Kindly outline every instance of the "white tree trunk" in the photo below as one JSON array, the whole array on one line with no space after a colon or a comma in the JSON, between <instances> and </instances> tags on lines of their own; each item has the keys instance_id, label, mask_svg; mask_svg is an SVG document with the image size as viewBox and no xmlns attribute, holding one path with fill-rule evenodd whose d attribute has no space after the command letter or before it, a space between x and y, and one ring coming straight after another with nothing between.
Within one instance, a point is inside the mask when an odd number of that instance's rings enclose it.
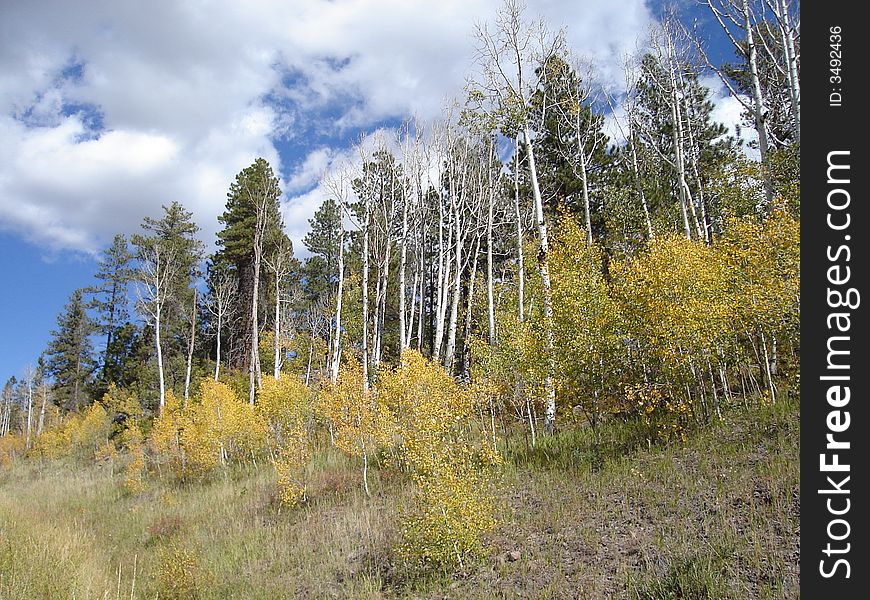
<instances>
[{"instance_id":1,"label":"white tree trunk","mask_svg":"<svg viewBox=\"0 0 870 600\"><path fill-rule=\"evenodd\" d=\"M365 203L365 216L362 249L361 249L363 265L362 272L362 362L364 391L368 392L369 344L369 297L368 293L369 281L369 263L370 209L368 196L366 194Z\"/></svg>"},{"instance_id":2,"label":"white tree trunk","mask_svg":"<svg viewBox=\"0 0 870 600\"><path fill-rule=\"evenodd\" d=\"M214 380L216 383L219 379L219 375L221 362L221 337L223 314L223 310L218 307L217 326L216 349L216 361L214 375Z\"/></svg>"},{"instance_id":3,"label":"white tree trunk","mask_svg":"<svg viewBox=\"0 0 870 600\"><path fill-rule=\"evenodd\" d=\"M632 163L632 167L634 178L635 187L641 202L647 228L648 239L652 239L654 235L650 214L644 191L642 186L633 130L633 126L630 122L630 140Z\"/></svg>"},{"instance_id":4,"label":"white tree trunk","mask_svg":"<svg viewBox=\"0 0 870 600\"><path fill-rule=\"evenodd\" d=\"M400 355L408 345L406 325L406 296L407 292L406 285L407 240L408 234L408 194L403 193L402 204L402 231L400 241L399 289L399 349Z\"/></svg>"},{"instance_id":5,"label":"white tree trunk","mask_svg":"<svg viewBox=\"0 0 870 600\"><path fill-rule=\"evenodd\" d=\"M184 390L184 399L185 405L189 399L190 386L192 367L192 362L194 349L196 325L197 299L197 291L194 289L191 317L191 323L190 336L188 342L188 350L186 362L186 366Z\"/></svg>"},{"instance_id":6,"label":"white tree trunk","mask_svg":"<svg viewBox=\"0 0 870 600\"><path fill-rule=\"evenodd\" d=\"M281 359L281 342L282 338L281 321L281 294L280 279L279 269L275 270L275 295L274 336L274 353L273 376L276 380L280 380L282 360Z\"/></svg>"},{"instance_id":7,"label":"white tree trunk","mask_svg":"<svg viewBox=\"0 0 870 600\"><path fill-rule=\"evenodd\" d=\"M339 215L341 215L340 220L340 228L338 240L339 250L337 272L338 278L336 299L335 323L334 328L330 375L330 378L333 384L336 382L339 374L341 347L341 325L344 275L344 249L343 200L340 199Z\"/></svg>"},{"instance_id":8,"label":"white tree trunk","mask_svg":"<svg viewBox=\"0 0 870 600\"><path fill-rule=\"evenodd\" d=\"M677 62L670 32L666 31L668 84L668 90L670 97L668 101L671 110L672 128L672 139L674 147L674 164L677 172L679 200L685 235L687 239L692 240L691 228L689 220L689 205L691 201L689 189L686 179L685 165L683 153L683 144L682 123L676 71L679 67Z\"/></svg>"},{"instance_id":9,"label":"white tree trunk","mask_svg":"<svg viewBox=\"0 0 870 600\"><path fill-rule=\"evenodd\" d=\"M422 274L419 260L415 260L414 277L412 285L410 289L410 306L408 312L406 328L406 332L404 336L405 349L410 348L414 330L417 301L417 292Z\"/></svg>"},{"instance_id":10,"label":"white tree trunk","mask_svg":"<svg viewBox=\"0 0 870 600\"><path fill-rule=\"evenodd\" d=\"M158 368L159 394L159 408L158 415L162 415L165 403L165 383L163 359L161 339L161 307L159 303L156 307L154 320L155 322L155 340Z\"/></svg>"},{"instance_id":11,"label":"white tree trunk","mask_svg":"<svg viewBox=\"0 0 870 600\"><path fill-rule=\"evenodd\" d=\"M587 161L585 149L583 143L583 139L580 133L579 115L578 118L577 129L579 162L580 176L582 188L582 193L584 205L586 233L587 235L587 245L591 246L593 242L592 228L591 223L591 206L588 188Z\"/></svg>"},{"instance_id":12,"label":"white tree trunk","mask_svg":"<svg viewBox=\"0 0 870 600\"><path fill-rule=\"evenodd\" d=\"M460 300L462 271L462 243L461 238L457 235L455 249L455 274L453 284L453 291L451 299L450 314L447 337L447 344L444 357L444 365L451 373L455 354L456 336L457 332L458 308Z\"/></svg>"},{"instance_id":13,"label":"white tree trunk","mask_svg":"<svg viewBox=\"0 0 870 600\"><path fill-rule=\"evenodd\" d=\"M446 317L448 294L448 282L450 269L449 265L450 259L449 249L453 244L454 224L451 220L448 227L447 247L448 251L444 251L442 227L439 223L439 259L437 277L437 299L436 324L433 353L433 360L439 361L444 338L444 329ZM440 205L441 223L444 219L444 211ZM439 204L443 201L439 199Z\"/></svg>"},{"instance_id":14,"label":"white tree trunk","mask_svg":"<svg viewBox=\"0 0 870 600\"><path fill-rule=\"evenodd\" d=\"M534 150L527 124L524 130L524 136L527 148L530 174L532 185L540 243L538 255L538 261L542 279L542 288L545 332L545 349L547 365L547 373L545 379L545 427L548 433L555 432L556 414L555 371L555 339L553 327L553 314L552 291L548 259L549 246L548 239L548 233L543 211L543 203L538 180L534 156Z\"/></svg>"},{"instance_id":15,"label":"white tree trunk","mask_svg":"<svg viewBox=\"0 0 870 600\"><path fill-rule=\"evenodd\" d=\"M29 448L31 444L32 424L33 392L33 381L35 374L32 367L28 367L26 374L27 386L27 410L26 433L26 447Z\"/></svg>"},{"instance_id":16,"label":"white tree trunk","mask_svg":"<svg viewBox=\"0 0 870 600\"><path fill-rule=\"evenodd\" d=\"M769 146L766 128L765 108L761 86L757 58L757 49L748 0L742 0L742 9L746 34L746 39L751 82L753 106L753 114L758 135L759 150L761 161L765 168L763 179L767 204L771 204L773 197L773 191L768 162Z\"/></svg>"},{"instance_id":17,"label":"white tree trunk","mask_svg":"<svg viewBox=\"0 0 870 600\"><path fill-rule=\"evenodd\" d=\"M43 431L45 422L46 407L47 403L47 395L48 387L43 380L41 387L42 394L40 411L37 426L37 436L41 435Z\"/></svg>"},{"instance_id":18,"label":"white tree trunk","mask_svg":"<svg viewBox=\"0 0 870 600\"><path fill-rule=\"evenodd\" d=\"M382 355L383 347L383 332L385 320L387 293L390 269L391 247L389 236L389 232L387 232L385 242L386 246L383 267L378 269L378 279L376 290L375 325L372 362L375 369L379 368Z\"/></svg>"},{"instance_id":19,"label":"white tree trunk","mask_svg":"<svg viewBox=\"0 0 870 600\"><path fill-rule=\"evenodd\" d=\"M463 364L462 373L464 381L470 381L470 347L472 316L474 301L474 293L481 239L478 235L475 245L469 282L465 316L464 333Z\"/></svg>"},{"instance_id":20,"label":"white tree trunk","mask_svg":"<svg viewBox=\"0 0 870 600\"><path fill-rule=\"evenodd\" d=\"M487 298L488 320L488 343L495 346L496 340L495 309L494 295L493 256L493 232L494 210L494 198L495 192L493 180L494 139L490 136L489 152L487 166L487 177L488 209L486 230L487 242Z\"/></svg>"},{"instance_id":21,"label":"white tree trunk","mask_svg":"<svg viewBox=\"0 0 870 600\"><path fill-rule=\"evenodd\" d=\"M795 39L797 32L793 30L786 0L777 0L779 22L787 68L790 98L792 103L793 131L796 143L800 144L800 87L795 44Z\"/></svg>"},{"instance_id":22,"label":"white tree trunk","mask_svg":"<svg viewBox=\"0 0 870 600\"><path fill-rule=\"evenodd\" d=\"M255 235L254 246L254 269L253 288L251 308L251 340L249 370L249 404L254 405L256 391L261 385L259 363L259 329L258 314L259 284L261 263L262 245L262 236L259 232L259 226L258 231ZM258 210L258 220L262 218Z\"/></svg>"},{"instance_id":23,"label":"white tree trunk","mask_svg":"<svg viewBox=\"0 0 870 600\"><path fill-rule=\"evenodd\" d=\"M520 205L519 180L519 161L520 139L518 134L516 141L514 168L514 203L516 223L518 273L517 292L518 290L518 314L520 323L524 321L524 281L525 277L524 268L524 256L522 222L522 217Z\"/></svg>"}]
</instances>

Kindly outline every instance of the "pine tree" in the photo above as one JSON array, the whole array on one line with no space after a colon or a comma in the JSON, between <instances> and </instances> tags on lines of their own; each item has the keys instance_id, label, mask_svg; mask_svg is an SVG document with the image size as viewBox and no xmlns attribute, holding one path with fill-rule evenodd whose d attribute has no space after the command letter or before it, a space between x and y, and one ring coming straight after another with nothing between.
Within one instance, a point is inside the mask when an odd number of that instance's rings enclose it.
<instances>
[{"instance_id":1,"label":"pine tree","mask_svg":"<svg viewBox=\"0 0 870 600\"><path fill-rule=\"evenodd\" d=\"M102 367L98 376L96 395L100 397L111 382L120 383L112 378L117 375L118 364L123 362L125 345L129 342L130 332L125 330L126 342L116 343L119 329L127 327L129 318L127 291L127 286L132 279L133 273L130 263L132 259L127 240L123 235L119 234L114 237L112 245L105 250L94 277L101 282L87 290L92 297L90 307L96 311L96 323L101 334L105 335L106 339L102 362Z\"/></svg>"},{"instance_id":2,"label":"pine tree","mask_svg":"<svg viewBox=\"0 0 870 600\"><path fill-rule=\"evenodd\" d=\"M196 237L199 228L193 221L193 215L176 201L169 206L165 206L162 219L144 218L142 228L146 234L133 235L132 242L137 249L138 267L136 278L139 285L139 307L153 326L154 340L158 364L159 396L158 406L161 410L165 402L167 371L173 381L182 382L185 362L187 333L186 320L194 295L191 283L199 274L198 267L204 246Z\"/></svg>"},{"instance_id":3,"label":"pine tree","mask_svg":"<svg viewBox=\"0 0 870 600\"><path fill-rule=\"evenodd\" d=\"M340 221L341 217L337 203L332 199L326 199L309 222L311 229L303 239L303 243L312 255L305 262L304 269L305 287L307 295L313 299L325 294L332 294L337 275L336 271L339 251Z\"/></svg>"},{"instance_id":4,"label":"pine tree","mask_svg":"<svg viewBox=\"0 0 870 600\"><path fill-rule=\"evenodd\" d=\"M553 55L538 67L538 87L531 97L531 120L536 123L538 135L535 141L541 184L549 199L547 207L551 214L561 207L568 209L575 214L584 216L587 239L591 242L594 231L599 234L604 224L600 212L602 200L599 190L609 159L606 150L608 138L603 131L604 117L594 111L590 99L591 91L576 69L561 56Z\"/></svg>"},{"instance_id":5,"label":"pine tree","mask_svg":"<svg viewBox=\"0 0 870 600\"><path fill-rule=\"evenodd\" d=\"M83 297L83 290L79 289L72 294L68 303L58 317L57 323L58 328L51 332L52 338L46 350L46 372L53 380L53 386L55 403L63 409L70 410L80 408L88 403L87 388L91 381L96 366L93 357L93 348L91 337L97 327L88 315Z\"/></svg>"},{"instance_id":6,"label":"pine tree","mask_svg":"<svg viewBox=\"0 0 870 600\"><path fill-rule=\"evenodd\" d=\"M217 233L219 250L214 260L234 266L239 283L239 294L241 301L242 327L231 335L230 355L240 357L235 366L246 367L251 375L249 401L253 402L254 384L259 385L261 380L258 345L260 316L260 309L269 304L261 295L267 297L270 286L261 284L261 279L269 277L262 268L263 257L272 254L276 246L286 239L283 229L279 200L281 193L277 180L268 162L262 158L257 158L252 165L242 170L230 186L225 212L218 218L225 228Z\"/></svg>"},{"instance_id":7,"label":"pine tree","mask_svg":"<svg viewBox=\"0 0 870 600\"><path fill-rule=\"evenodd\" d=\"M712 120L713 105L709 98L711 92L699 82L697 73L687 65L679 63L679 57L671 59L671 65L666 57L647 54L641 62L641 74L638 84L638 108L634 117L638 136L637 153L644 172L642 179L653 220L677 223L681 218L677 211L682 208L685 234L695 236L690 232L697 232L697 237L707 239L710 228L715 225L716 207L707 195L707 182L717 168L735 157L734 139L726 136L727 130L723 125ZM680 198L685 207L676 206L673 198Z\"/></svg>"}]
</instances>

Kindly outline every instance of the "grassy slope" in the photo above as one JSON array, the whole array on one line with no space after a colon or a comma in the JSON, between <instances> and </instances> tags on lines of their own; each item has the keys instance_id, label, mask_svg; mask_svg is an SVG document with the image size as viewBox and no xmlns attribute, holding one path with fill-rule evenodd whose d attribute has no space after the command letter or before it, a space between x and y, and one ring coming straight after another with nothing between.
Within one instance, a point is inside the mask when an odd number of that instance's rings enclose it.
<instances>
[{"instance_id":1,"label":"grassy slope","mask_svg":"<svg viewBox=\"0 0 870 600\"><path fill-rule=\"evenodd\" d=\"M515 448L500 483L501 525L487 537L490 555L468 573L413 579L392 561L389 549L396 540L399 508L409 492L402 481L374 478L375 497L367 500L360 492L358 467L333 451L321 451L310 468L311 500L306 507L290 510L277 503L270 469L240 470L206 483L180 485L156 478L141 495L121 492L119 466L108 463L85 468L61 462L25 462L0 472L0 599L67 598L208 598L375 598L386 597L457 598L777 598L798 596L799 506L799 408L794 404L733 412L713 428L694 435L686 444L631 453L623 458L608 459L593 473L583 431L548 440L533 452Z\"/></svg>"}]
</instances>

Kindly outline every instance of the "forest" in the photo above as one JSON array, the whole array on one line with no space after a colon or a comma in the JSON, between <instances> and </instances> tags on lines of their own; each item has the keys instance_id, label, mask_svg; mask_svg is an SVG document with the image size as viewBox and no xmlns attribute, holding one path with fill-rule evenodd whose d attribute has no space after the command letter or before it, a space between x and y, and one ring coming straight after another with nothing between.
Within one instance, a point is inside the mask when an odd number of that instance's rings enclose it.
<instances>
[{"instance_id":1,"label":"forest","mask_svg":"<svg viewBox=\"0 0 870 600\"><path fill-rule=\"evenodd\" d=\"M437 122L407 121L360 138L351 157L321 175L329 196L310 221L301 259L284 229L280 178L264 158L256 158L229 186L216 240L205 240L183 201L169 201L132 236L117 235L101 255L92 283L71 293L45 350L24 373L7 379L0 400L0 572L0 597L557 597L706 598L791 597L797 590L797 453L800 368L800 32L796 6L786 0L707 0L701 3L733 50L735 62L715 65L688 20L670 12L623 63L623 86L609 90L593 64L571 51L562 32L531 18L511 0L469 40L475 51L464 95L446 104ZM746 144L715 120L707 81L721 82L742 105Z\"/></svg>"}]
</instances>

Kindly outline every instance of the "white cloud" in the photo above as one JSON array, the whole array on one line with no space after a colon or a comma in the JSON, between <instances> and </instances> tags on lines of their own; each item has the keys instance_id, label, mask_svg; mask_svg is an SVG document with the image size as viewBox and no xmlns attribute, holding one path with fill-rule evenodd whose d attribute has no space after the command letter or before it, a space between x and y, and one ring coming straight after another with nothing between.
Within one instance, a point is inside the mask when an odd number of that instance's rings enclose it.
<instances>
[{"instance_id":1,"label":"white cloud","mask_svg":"<svg viewBox=\"0 0 870 600\"><path fill-rule=\"evenodd\" d=\"M324 194L318 195L318 175L344 151L343 136L412 114L428 119L439 113L445 98L460 93L471 64L473 23L493 17L499 0L443 0L435 3L404 0L259 0L247 2L224 0L156 0L152 2L35 0L5 4L0 22L0 210L0 227L52 248L93 252L116 232L134 232L144 215L158 215L160 205L179 199L196 215L205 239L212 239L228 188L236 173L262 155L277 169L290 196L284 209L287 228L297 243ZM632 47L651 19L644 1L602 2L598 0L530 0L528 16L539 14L555 25L565 24L572 49L593 58L608 79L616 80L618 55ZM290 155L282 139L287 137L300 156Z\"/></svg>"},{"instance_id":2,"label":"white cloud","mask_svg":"<svg viewBox=\"0 0 870 600\"><path fill-rule=\"evenodd\" d=\"M716 75L712 74L701 78L698 82L712 90L710 99L714 106L711 115L711 119L726 126L729 135L740 141L743 151L752 158L758 159L758 150L749 147L749 142L757 142L757 133L752 127L746 127L743 114L745 110L741 101L731 95L727 88ZM745 97L743 101L749 101Z\"/></svg>"},{"instance_id":3,"label":"white cloud","mask_svg":"<svg viewBox=\"0 0 870 600\"><path fill-rule=\"evenodd\" d=\"M309 153L302 163L296 166L291 172L290 177L285 187L288 194L309 189L314 185L318 183L321 177L331 164L335 156L335 150L328 147L321 147Z\"/></svg>"}]
</instances>

